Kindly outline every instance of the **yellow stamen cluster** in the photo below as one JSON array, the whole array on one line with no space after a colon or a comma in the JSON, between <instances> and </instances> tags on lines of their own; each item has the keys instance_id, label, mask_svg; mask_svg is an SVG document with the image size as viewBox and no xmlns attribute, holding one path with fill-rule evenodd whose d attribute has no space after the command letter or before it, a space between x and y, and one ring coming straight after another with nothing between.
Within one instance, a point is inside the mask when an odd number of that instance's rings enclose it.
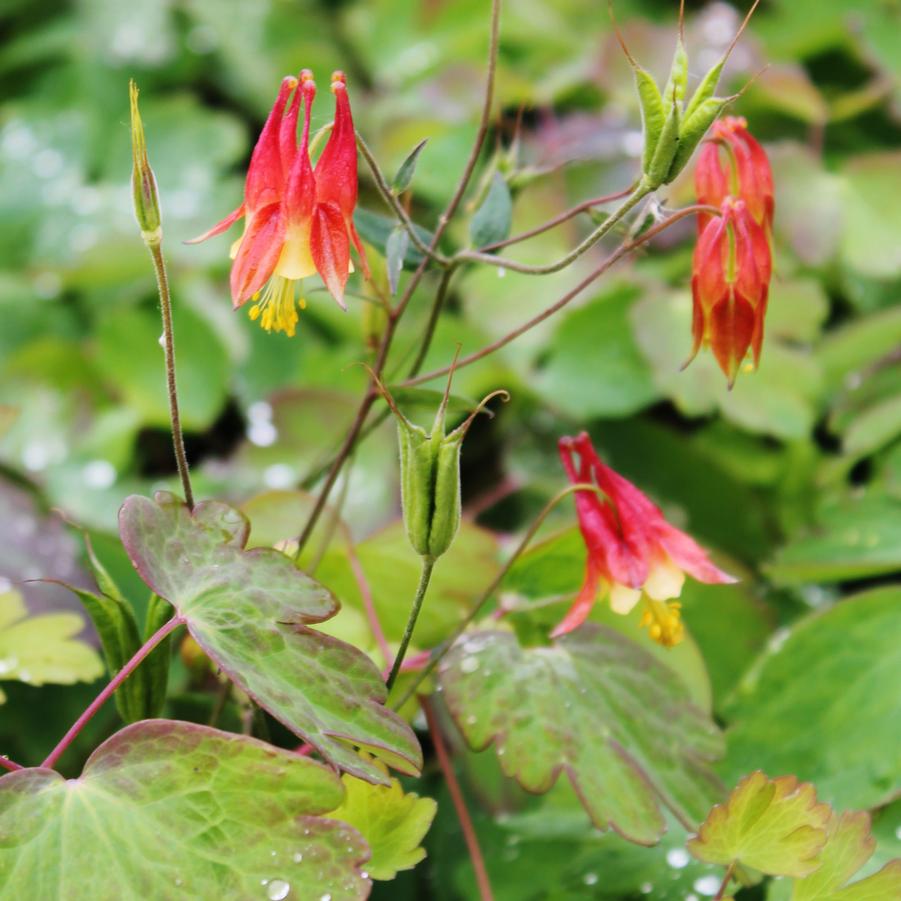
<instances>
[{"instance_id":1,"label":"yellow stamen cluster","mask_svg":"<svg viewBox=\"0 0 901 901\"><path fill-rule=\"evenodd\" d=\"M640 626L648 628L650 637L655 641L666 647L672 647L678 644L684 638L684 627L681 617L681 603L656 601L645 597L645 610L640 621Z\"/></svg>"},{"instance_id":2,"label":"yellow stamen cluster","mask_svg":"<svg viewBox=\"0 0 901 901\"><path fill-rule=\"evenodd\" d=\"M258 292L253 296L254 304L250 307L249 316L254 321L260 319L262 327L268 331L281 331L290 337L294 336L299 317L296 308L297 303L302 311L306 306L306 300L302 297L295 301L295 281L274 275L267 284L262 293Z\"/></svg>"}]
</instances>

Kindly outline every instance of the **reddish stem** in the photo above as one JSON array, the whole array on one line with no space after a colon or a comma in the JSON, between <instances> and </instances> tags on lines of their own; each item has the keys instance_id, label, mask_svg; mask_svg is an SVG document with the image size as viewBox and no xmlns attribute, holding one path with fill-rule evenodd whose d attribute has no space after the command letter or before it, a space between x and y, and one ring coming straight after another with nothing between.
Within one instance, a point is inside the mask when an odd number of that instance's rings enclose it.
<instances>
[{"instance_id":1,"label":"reddish stem","mask_svg":"<svg viewBox=\"0 0 901 901\"><path fill-rule=\"evenodd\" d=\"M186 621L183 617L176 616L162 626L142 645L131 659L125 664L81 715L40 766L51 769L80 732L118 688L163 639Z\"/></svg>"},{"instance_id":2,"label":"reddish stem","mask_svg":"<svg viewBox=\"0 0 901 901\"><path fill-rule=\"evenodd\" d=\"M386 667L390 666L393 656L376 611L371 591L360 561L349 535L348 536L348 557L354 577L356 581L361 595L366 616L375 639L385 662Z\"/></svg>"},{"instance_id":3,"label":"reddish stem","mask_svg":"<svg viewBox=\"0 0 901 901\"><path fill-rule=\"evenodd\" d=\"M481 901L493 901L493 895L489 879L474 827L467 808L440 730L434 710L429 699L421 695L420 702L426 719L438 762L448 787L463 833L474 871Z\"/></svg>"},{"instance_id":4,"label":"reddish stem","mask_svg":"<svg viewBox=\"0 0 901 901\"><path fill-rule=\"evenodd\" d=\"M0 755L0 767L10 772L14 772L18 770L24 769L24 767L4 756Z\"/></svg>"},{"instance_id":5,"label":"reddish stem","mask_svg":"<svg viewBox=\"0 0 901 901\"><path fill-rule=\"evenodd\" d=\"M524 241L541 234L555 227L596 206L602 205L628 196L633 191L635 186L631 185L624 190L584 201L538 226L507 238L478 248L480 252L490 252Z\"/></svg>"}]
</instances>

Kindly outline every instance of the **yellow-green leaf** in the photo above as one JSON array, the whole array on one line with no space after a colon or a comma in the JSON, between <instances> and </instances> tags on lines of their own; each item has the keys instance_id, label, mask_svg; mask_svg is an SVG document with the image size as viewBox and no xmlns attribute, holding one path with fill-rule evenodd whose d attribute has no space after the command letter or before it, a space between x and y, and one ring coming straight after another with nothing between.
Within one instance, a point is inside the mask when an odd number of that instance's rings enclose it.
<instances>
[{"instance_id":1,"label":"yellow-green leaf","mask_svg":"<svg viewBox=\"0 0 901 901\"><path fill-rule=\"evenodd\" d=\"M726 866L737 862L771 875L803 877L813 872L820 865L820 854L826 842L826 829L831 813L831 807L816 800L815 788L809 783L800 783L793 775L771 779L757 770L739 782L725 803L714 806L696 836L687 844L691 853L700 860Z\"/></svg>"},{"instance_id":2,"label":"yellow-green leaf","mask_svg":"<svg viewBox=\"0 0 901 901\"><path fill-rule=\"evenodd\" d=\"M371 851L371 858L366 868L369 876L377 880L392 880L399 870L413 869L425 856L427 851L420 844L429 829L436 813L437 805L433 799L421 797L414 793L405 793L398 780L391 778L389 785L374 785L346 773L342 778L346 792L342 805L330 813L328 817L344 821L358 830L367 841ZM381 763L366 756L369 761L383 771L387 780L389 771Z\"/></svg>"},{"instance_id":3,"label":"yellow-green leaf","mask_svg":"<svg viewBox=\"0 0 901 901\"><path fill-rule=\"evenodd\" d=\"M21 597L16 591L0 594L0 679L15 680L35 685L47 683L70 684L81 681L90 682L98 678L104 671L97 653L90 646L74 637L82 630L85 622L76 614L66 612L29 616Z\"/></svg>"}]
</instances>

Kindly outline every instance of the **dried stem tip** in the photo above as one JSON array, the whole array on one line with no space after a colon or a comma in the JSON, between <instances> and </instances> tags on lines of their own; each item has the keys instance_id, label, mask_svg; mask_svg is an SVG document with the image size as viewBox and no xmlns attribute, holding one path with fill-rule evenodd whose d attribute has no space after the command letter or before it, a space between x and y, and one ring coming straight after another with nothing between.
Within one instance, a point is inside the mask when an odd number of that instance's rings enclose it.
<instances>
[{"instance_id":1,"label":"dried stem tip","mask_svg":"<svg viewBox=\"0 0 901 901\"><path fill-rule=\"evenodd\" d=\"M138 104L138 88L132 79L129 86L131 117L131 134L133 157L132 188L135 215L145 244L149 247L156 247L161 243L162 235L160 210L156 180L148 159L146 141Z\"/></svg>"}]
</instances>

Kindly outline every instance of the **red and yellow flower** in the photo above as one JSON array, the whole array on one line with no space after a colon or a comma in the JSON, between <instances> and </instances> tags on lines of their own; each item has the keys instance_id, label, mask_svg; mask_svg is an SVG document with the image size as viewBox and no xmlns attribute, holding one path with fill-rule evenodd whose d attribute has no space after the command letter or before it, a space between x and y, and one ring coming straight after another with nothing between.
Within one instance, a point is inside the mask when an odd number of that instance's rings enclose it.
<instances>
[{"instance_id":1,"label":"red and yellow flower","mask_svg":"<svg viewBox=\"0 0 901 901\"><path fill-rule=\"evenodd\" d=\"M667 522L662 513L639 489L600 460L587 433L582 433L577 438L565 437L558 442L561 458L571 484L592 484L601 491L579 490L574 494L580 528L587 551L586 571L582 587L567 614L552 634L559 637L583 624L599 597L606 597L615 613L628 614L641 600L645 607L641 622L654 640L667 647L676 645L685 634L678 601L686 574L704 583L729 583L735 580L712 563L703 549L689 536Z\"/></svg>"},{"instance_id":2,"label":"red and yellow flower","mask_svg":"<svg viewBox=\"0 0 901 901\"><path fill-rule=\"evenodd\" d=\"M317 273L340 306L345 309L344 290L351 267L350 242L354 243L366 273L365 255L352 218L357 196L357 164L355 132L343 72L333 73L331 87L336 96L335 120L329 138L314 171L309 154L311 110L317 88L309 70L303 70L298 78L286 77L253 151L246 179L244 201L236 210L195 241L201 241L221 233L243 217L244 232L231 248L233 263L230 280L233 304L236 309L253 300L249 315L265 328L293 335L298 321L297 304L303 309L305 302L297 287L304 279ZM305 112L299 147L296 134L301 103Z\"/></svg>"},{"instance_id":3,"label":"red and yellow flower","mask_svg":"<svg viewBox=\"0 0 901 901\"><path fill-rule=\"evenodd\" d=\"M739 368L750 350L755 369L759 362L764 332L764 324L772 266L769 240L763 227L754 220L745 201L728 196L722 203L720 216L711 218L697 242L693 256L692 277L693 317L692 328L693 346L688 362L692 360L702 346L709 346L732 387Z\"/></svg>"},{"instance_id":4,"label":"red and yellow flower","mask_svg":"<svg viewBox=\"0 0 901 901\"><path fill-rule=\"evenodd\" d=\"M754 221L765 229L768 236L771 232L774 212L774 187L771 167L765 151L747 129L747 121L742 117L729 116L717 121L711 129L711 138L706 141L700 152L695 170L695 185L698 202L717 207L730 195L744 200ZM712 216L703 214L698 217L699 233L703 231Z\"/></svg>"}]
</instances>

